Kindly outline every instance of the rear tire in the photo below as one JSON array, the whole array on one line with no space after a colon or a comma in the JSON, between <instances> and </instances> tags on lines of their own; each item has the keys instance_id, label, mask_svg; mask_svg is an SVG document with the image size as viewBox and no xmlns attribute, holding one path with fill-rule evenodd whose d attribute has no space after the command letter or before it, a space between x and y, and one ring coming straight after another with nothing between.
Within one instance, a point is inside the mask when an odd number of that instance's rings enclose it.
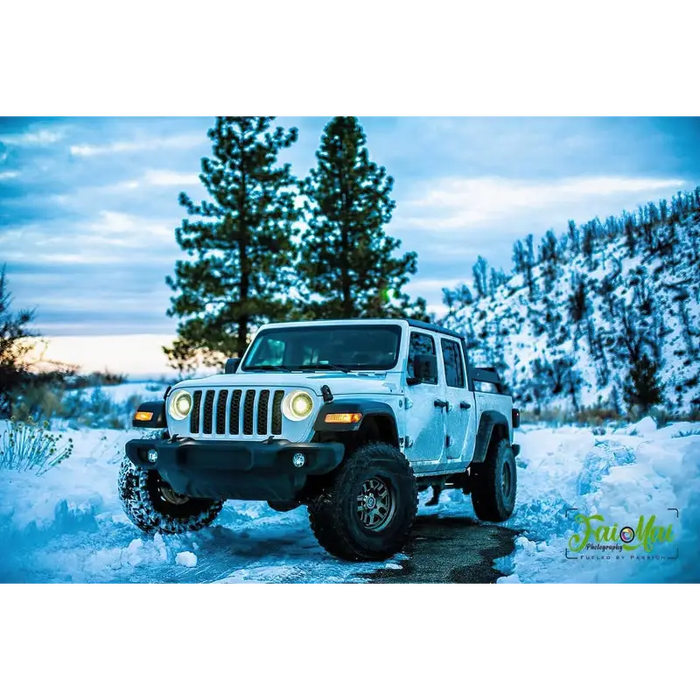
<instances>
[{"instance_id":1,"label":"rear tire","mask_svg":"<svg viewBox=\"0 0 700 700\"><path fill-rule=\"evenodd\" d=\"M331 476L331 480L308 505L310 524L319 543L332 555L350 561L375 561L387 559L401 550L408 539L417 511L417 486L412 468L402 453L387 443L368 443L357 449Z\"/></svg>"},{"instance_id":2,"label":"rear tire","mask_svg":"<svg viewBox=\"0 0 700 700\"><path fill-rule=\"evenodd\" d=\"M489 447L485 462L473 465L471 469L472 494L472 502L477 517L481 520L497 522L502 522L508 519L512 514L514 509L517 485L517 471L512 448L506 439L493 439Z\"/></svg>"},{"instance_id":3,"label":"rear tire","mask_svg":"<svg viewBox=\"0 0 700 700\"><path fill-rule=\"evenodd\" d=\"M118 484L118 493L126 514L134 525L146 533L158 532L166 534L177 534L199 530L211 524L221 511L224 502L190 497L175 493L166 481L161 478L157 471L144 469L125 459L121 465Z\"/></svg>"}]
</instances>

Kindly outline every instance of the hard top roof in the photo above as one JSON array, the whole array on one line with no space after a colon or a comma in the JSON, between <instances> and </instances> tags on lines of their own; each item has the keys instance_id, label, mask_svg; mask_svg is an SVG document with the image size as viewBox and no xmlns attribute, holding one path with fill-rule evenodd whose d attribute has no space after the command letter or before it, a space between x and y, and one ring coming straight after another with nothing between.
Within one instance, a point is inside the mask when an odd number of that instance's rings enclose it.
<instances>
[{"instance_id":1,"label":"hard top roof","mask_svg":"<svg viewBox=\"0 0 700 700\"><path fill-rule=\"evenodd\" d=\"M443 327L437 324L429 323L417 320L404 318L357 318L353 319L324 319L303 321L283 322L265 324L265 326L287 326L291 327L318 324L336 325L344 323L356 324L367 323L373 324L382 323L391 323L404 322L413 327L454 337L459 339L463 339L462 335L456 332Z\"/></svg>"}]
</instances>

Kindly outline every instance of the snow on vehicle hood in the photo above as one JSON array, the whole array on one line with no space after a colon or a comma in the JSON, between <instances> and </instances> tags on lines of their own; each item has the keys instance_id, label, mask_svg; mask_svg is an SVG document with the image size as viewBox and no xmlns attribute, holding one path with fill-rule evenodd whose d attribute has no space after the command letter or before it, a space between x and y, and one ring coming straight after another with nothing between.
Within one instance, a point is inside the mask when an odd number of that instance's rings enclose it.
<instances>
[{"instance_id":1,"label":"snow on vehicle hood","mask_svg":"<svg viewBox=\"0 0 700 700\"><path fill-rule=\"evenodd\" d=\"M319 372L270 372L258 373L246 372L231 374L220 374L198 379L182 381L172 388L198 389L228 387L238 388L255 387L283 387L304 388L314 392L317 396L321 396L321 386L327 385L335 396L370 394L395 394L401 392L400 373L353 373L347 374L337 371Z\"/></svg>"}]
</instances>

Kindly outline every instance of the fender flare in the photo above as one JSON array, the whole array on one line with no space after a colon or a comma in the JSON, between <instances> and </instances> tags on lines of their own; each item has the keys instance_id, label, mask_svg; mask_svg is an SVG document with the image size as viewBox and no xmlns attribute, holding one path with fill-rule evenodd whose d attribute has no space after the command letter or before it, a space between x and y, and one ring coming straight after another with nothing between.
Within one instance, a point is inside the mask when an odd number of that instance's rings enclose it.
<instances>
[{"instance_id":1,"label":"fender flare","mask_svg":"<svg viewBox=\"0 0 700 700\"><path fill-rule=\"evenodd\" d=\"M495 410L483 411L481 415L475 442L475 449L472 461L477 463L481 463L485 461L488 448L490 444L493 433L497 426L503 426L510 441L510 434L508 421L505 415Z\"/></svg>"},{"instance_id":2,"label":"fender flare","mask_svg":"<svg viewBox=\"0 0 700 700\"><path fill-rule=\"evenodd\" d=\"M322 433L327 432L337 433L356 432L360 431L367 418L380 417L389 418L393 433L391 440L393 444L398 444L398 425L395 413L391 406L380 401L372 400L349 400L339 399L323 405L318 413L313 426L314 431ZM360 422L349 424L325 424L325 416L330 413L362 413L362 418Z\"/></svg>"}]
</instances>

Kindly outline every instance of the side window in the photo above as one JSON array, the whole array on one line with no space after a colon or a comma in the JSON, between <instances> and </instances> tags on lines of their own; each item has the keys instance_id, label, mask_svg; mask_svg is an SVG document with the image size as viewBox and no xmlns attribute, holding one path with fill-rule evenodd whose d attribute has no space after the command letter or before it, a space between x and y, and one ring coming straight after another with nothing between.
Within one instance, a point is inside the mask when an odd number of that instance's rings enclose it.
<instances>
[{"instance_id":1,"label":"side window","mask_svg":"<svg viewBox=\"0 0 700 700\"><path fill-rule=\"evenodd\" d=\"M441 343L442 351L445 368L446 385L452 387L464 388L465 384L464 365L462 359L461 349L459 343L442 338Z\"/></svg>"},{"instance_id":2,"label":"side window","mask_svg":"<svg viewBox=\"0 0 700 700\"><path fill-rule=\"evenodd\" d=\"M414 378L414 359L417 354L429 354L436 355L435 343L432 336L421 333L412 332L410 338L407 373L407 377ZM437 384L437 381L434 381L430 384Z\"/></svg>"},{"instance_id":3,"label":"side window","mask_svg":"<svg viewBox=\"0 0 700 700\"><path fill-rule=\"evenodd\" d=\"M499 394L495 385L489 382L475 381L474 386L475 391L482 393L494 393Z\"/></svg>"}]
</instances>

